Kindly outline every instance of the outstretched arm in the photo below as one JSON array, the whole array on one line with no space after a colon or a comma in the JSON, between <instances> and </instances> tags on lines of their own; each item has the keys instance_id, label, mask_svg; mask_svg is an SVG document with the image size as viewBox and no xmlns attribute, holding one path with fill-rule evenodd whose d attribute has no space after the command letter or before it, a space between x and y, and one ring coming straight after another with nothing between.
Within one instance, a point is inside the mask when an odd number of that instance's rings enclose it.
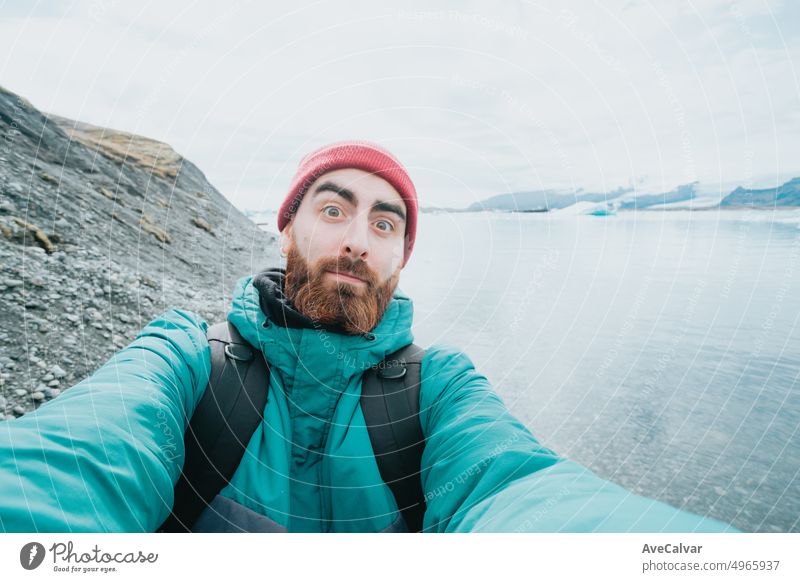
<instances>
[{"instance_id":1,"label":"outstretched arm","mask_svg":"<svg viewBox=\"0 0 800 582\"><path fill-rule=\"evenodd\" d=\"M173 487L183 467L185 428L208 382L210 354L206 335L207 324L192 313L172 310L147 325L130 345L118 352L94 374L36 410L20 418L0 423L0 532L150 532L160 525L172 507Z\"/></svg>"},{"instance_id":2,"label":"outstretched arm","mask_svg":"<svg viewBox=\"0 0 800 582\"><path fill-rule=\"evenodd\" d=\"M421 421L426 444L422 459L422 483L427 505L424 521L424 531L456 532L475 531L536 532L713 532L738 530L726 524L679 510L661 502L635 495L622 487L601 478L582 465L558 455L540 444L522 423L510 414L485 377L476 372L470 358L449 346L435 346L428 350L422 364Z\"/></svg>"}]
</instances>

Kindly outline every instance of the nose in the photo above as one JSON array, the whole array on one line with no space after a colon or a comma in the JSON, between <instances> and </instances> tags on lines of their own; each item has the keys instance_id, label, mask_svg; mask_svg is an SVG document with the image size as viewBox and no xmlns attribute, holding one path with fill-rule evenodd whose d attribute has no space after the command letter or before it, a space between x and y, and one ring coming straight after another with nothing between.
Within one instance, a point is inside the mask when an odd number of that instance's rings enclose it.
<instances>
[{"instance_id":1,"label":"nose","mask_svg":"<svg viewBox=\"0 0 800 582\"><path fill-rule=\"evenodd\" d=\"M366 220L353 220L344 233L340 250L340 255L347 256L353 260L361 259L366 261L368 254L368 248L369 244L368 237L368 224Z\"/></svg>"}]
</instances>

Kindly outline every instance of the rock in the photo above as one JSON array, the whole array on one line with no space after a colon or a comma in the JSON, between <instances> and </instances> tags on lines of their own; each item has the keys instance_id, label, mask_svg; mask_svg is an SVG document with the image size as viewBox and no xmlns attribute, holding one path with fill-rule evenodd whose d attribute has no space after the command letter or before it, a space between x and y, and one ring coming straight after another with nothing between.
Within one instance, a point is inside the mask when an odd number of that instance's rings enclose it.
<instances>
[{"instance_id":1,"label":"rock","mask_svg":"<svg viewBox=\"0 0 800 582\"><path fill-rule=\"evenodd\" d=\"M0 395L0 411L5 409L7 402L6 398L2 395Z\"/></svg>"},{"instance_id":2,"label":"rock","mask_svg":"<svg viewBox=\"0 0 800 582\"><path fill-rule=\"evenodd\" d=\"M45 172L40 172L39 177L44 181L54 185L59 185L59 180L51 175Z\"/></svg>"},{"instance_id":3,"label":"rock","mask_svg":"<svg viewBox=\"0 0 800 582\"><path fill-rule=\"evenodd\" d=\"M61 390L57 388L47 388L44 392L45 397L49 399L51 399L57 397L61 392Z\"/></svg>"},{"instance_id":4,"label":"rock","mask_svg":"<svg viewBox=\"0 0 800 582\"><path fill-rule=\"evenodd\" d=\"M60 381L58 380L53 380L49 382L48 382L47 386L53 388L51 387L56 387L60 385Z\"/></svg>"},{"instance_id":5,"label":"rock","mask_svg":"<svg viewBox=\"0 0 800 582\"><path fill-rule=\"evenodd\" d=\"M25 414L25 412L26 412L24 407L20 405L18 405L13 408L13 413L17 415L17 416L21 416Z\"/></svg>"},{"instance_id":6,"label":"rock","mask_svg":"<svg viewBox=\"0 0 800 582\"><path fill-rule=\"evenodd\" d=\"M21 397L27 396L28 392L27 390L20 388L14 391L16 396Z\"/></svg>"},{"instance_id":7,"label":"rock","mask_svg":"<svg viewBox=\"0 0 800 582\"><path fill-rule=\"evenodd\" d=\"M209 233L213 234L213 230L211 225L204 219L200 217L195 217L190 220L196 227L201 229Z\"/></svg>"},{"instance_id":8,"label":"rock","mask_svg":"<svg viewBox=\"0 0 800 582\"><path fill-rule=\"evenodd\" d=\"M45 396L43 392L37 391L31 395L31 396L34 401L41 401L45 399Z\"/></svg>"},{"instance_id":9,"label":"rock","mask_svg":"<svg viewBox=\"0 0 800 582\"><path fill-rule=\"evenodd\" d=\"M66 372L58 365L54 365L50 370L50 371L54 376L56 378L62 378L66 376Z\"/></svg>"},{"instance_id":10,"label":"rock","mask_svg":"<svg viewBox=\"0 0 800 582\"><path fill-rule=\"evenodd\" d=\"M42 378L42 382L47 382L51 381L56 377L51 373L49 373Z\"/></svg>"}]
</instances>

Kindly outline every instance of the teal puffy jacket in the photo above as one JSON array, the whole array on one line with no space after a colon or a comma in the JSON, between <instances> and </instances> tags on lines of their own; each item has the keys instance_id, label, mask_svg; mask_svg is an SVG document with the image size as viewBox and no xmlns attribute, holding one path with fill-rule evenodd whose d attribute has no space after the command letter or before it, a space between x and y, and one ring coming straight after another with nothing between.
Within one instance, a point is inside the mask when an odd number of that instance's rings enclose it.
<instances>
[{"instance_id":1,"label":"teal puffy jacket","mask_svg":"<svg viewBox=\"0 0 800 582\"><path fill-rule=\"evenodd\" d=\"M129 346L121 350L93 375L25 417L0 423L0 530L8 532L155 532L171 510L174 486L184 462L183 434L209 378L210 349L206 337L207 324L192 313L172 310L146 326ZM250 277L240 280L228 318L250 343L261 348L272 369L264 423L257 429L232 480L215 502L275 525L273 531L308 532L364 532L403 531L404 524L391 491L381 480L359 402L361 372L412 340L412 302L398 288L379 325L370 334L347 336L316 328L279 326L262 303L264 291ZM657 501L638 496L542 446L512 414L463 352L438 344L428 349L421 367L420 422L426 439L421 477L427 505L423 528L437 532L500 531L560 532L717 532L738 530L718 521L684 512Z\"/></svg>"}]
</instances>

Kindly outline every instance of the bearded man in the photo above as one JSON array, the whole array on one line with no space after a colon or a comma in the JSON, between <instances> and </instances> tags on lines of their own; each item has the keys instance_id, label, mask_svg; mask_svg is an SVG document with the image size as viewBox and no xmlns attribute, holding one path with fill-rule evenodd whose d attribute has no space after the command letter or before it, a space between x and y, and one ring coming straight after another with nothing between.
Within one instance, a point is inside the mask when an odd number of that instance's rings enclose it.
<instances>
[{"instance_id":1,"label":"bearded man","mask_svg":"<svg viewBox=\"0 0 800 582\"><path fill-rule=\"evenodd\" d=\"M239 281L226 324L228 337L213 337L206 322L193 313L173 309L146 326L135 340L90 377L28 415L4 423L0 436L0 531L379 532L562 531L735 532L729 525L636 495L543 446L509 410L466 354L452 346L438 345L412 350L413 302L397 286L413 251L417 228L417 194L407 170L389 151L369 141L348 141L327 145L304 156L277 216L286 268L276 266ZM187 494L216 479L187 516L179 507ZM216 432L212 445L190 453L189 433ZM212 356L211 344L223 346L223 365L236 373L220 371ZM198 455L212 461L189 480L186 475ZM255 420L244 432L229 431L247 413ZM380 370L383 391L367 392Z\"/></svg>"}]
</instances>

